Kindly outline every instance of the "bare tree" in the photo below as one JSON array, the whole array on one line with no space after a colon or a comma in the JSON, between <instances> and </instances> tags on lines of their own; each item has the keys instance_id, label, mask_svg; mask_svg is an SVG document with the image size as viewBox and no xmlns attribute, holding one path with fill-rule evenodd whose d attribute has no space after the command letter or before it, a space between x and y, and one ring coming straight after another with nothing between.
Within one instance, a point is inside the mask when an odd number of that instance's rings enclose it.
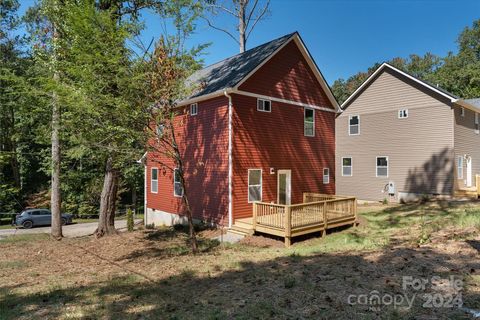
<instances>
[{"instance_id":1,"label":"bare tree","mask_svg":"<svg viewBox=\"0 0 480 320\"><path fill-rule=\"evenodd\" d=\"M216 15L223 13L233 17L238 21L235 27L235 31L238 32L238 36L235 36L231 29L215 25L210 17L206 15L202 16L211 28L225 33L233 39L239 46L241 53L245 51L248 39L258 22L264 19L269 12L269 8L270 0L265 0L262 6L259 0L227 0L223 1L211 0L206 0L205 3L211 14Z\"/></svg>"}]
</instances>

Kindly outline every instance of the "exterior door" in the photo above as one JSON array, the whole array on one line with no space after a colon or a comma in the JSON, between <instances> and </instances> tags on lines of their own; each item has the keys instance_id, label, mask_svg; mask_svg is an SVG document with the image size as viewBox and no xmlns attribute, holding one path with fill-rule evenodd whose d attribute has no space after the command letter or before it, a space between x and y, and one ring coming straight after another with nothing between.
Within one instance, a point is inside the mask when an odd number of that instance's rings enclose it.
<instances>
[{"instance_id":1,"label":"exterior door","mask_svg":"<svg viewBox=\"0 0 480 320\"><path fill-rule=\"evenodd\" d=\"M471 157L467 157L466 164L466 173L467 175L466 180L467 187L472 187L472 159Z\"/></svg>"},{"instance_id":2,"label":"exterior door","mask_svg":"<svg viewBox=\"0 0 480 320\"><path fill-rule=\"evenodd\" d=\"M278 204L283 204L290 205L291 203L291 170L278 170L277 177L278 175L277 190L277 198Z\"/></svg>"}]
</instances>

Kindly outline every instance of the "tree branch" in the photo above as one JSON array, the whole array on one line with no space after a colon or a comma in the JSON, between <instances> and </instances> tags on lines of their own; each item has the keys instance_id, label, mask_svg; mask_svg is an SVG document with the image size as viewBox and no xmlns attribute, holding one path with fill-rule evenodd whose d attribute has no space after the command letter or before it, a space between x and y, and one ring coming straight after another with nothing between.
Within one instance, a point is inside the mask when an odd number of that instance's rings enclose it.
<instances>
[{"instance_id":1,"label":"tree branch","mask_svg":"<svg viewBox=\"0 0 480 320\"><path fill-rule=\"evenodd\" d=\"M228 31L228 30L217 27L212 24L208 18L202 16L203 19L208 23L209 27L210 27L216 30L221 31L225 33L231 37L238 45L239 43L239 42L233 34Z\"/></svg>"},{"instance_id":2,"label":"tree branch","mask_svg":"<svg viewBox=\"0 0 480 320\"><path fill-rule=\"evenodd\" d=\"M270 1L271 0L268 0L265 6L260 14L256 19L253 25L249 31L248 31L245 39L248 40L248 38L250 34L254 29L256 25L262 18L266 13L268 10L269 5Z\"/></svg>"},{"instance_id":3,"label":"tree branch","mask_svg":"<svg viewBox=\"0 0 480 320\"><path fill-rule=\"evenodd\" d=\"M248 16L245 22L245 30L247 30L253 14L254 13L259 0L255 0L255 2L253 6L253 7L248 15Z\"/></svg>"}]
</instances>

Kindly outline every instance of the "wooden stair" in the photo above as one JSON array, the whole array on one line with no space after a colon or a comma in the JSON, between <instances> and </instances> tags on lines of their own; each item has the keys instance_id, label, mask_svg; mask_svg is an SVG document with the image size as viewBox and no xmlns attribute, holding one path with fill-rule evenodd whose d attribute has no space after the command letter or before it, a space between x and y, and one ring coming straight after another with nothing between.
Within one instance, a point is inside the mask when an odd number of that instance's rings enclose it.
<instances>
[{"instance_id":1,"label":"wooden stair","mask_svg":"<svg viewBox=\"0 0 480 320\"><path fill-rule=\"evenodd\" d=\"M471 188L457 189L454 194L455 198L464 198L477 199L479 195L477 189L474 187Z\"/></svg>"},{"instance_id":2,"label":"wooden stair","mask_svg":"<svg viewBox=\"0 0 480 320\"><path fill-rule=\"evenodd\" d=\"M254 231L252 225L249 220L245 219L245 220L240 219L236 219L234 225L227 231L238 235L246 236L253 235Z\"/></svg>"}]
</instances>

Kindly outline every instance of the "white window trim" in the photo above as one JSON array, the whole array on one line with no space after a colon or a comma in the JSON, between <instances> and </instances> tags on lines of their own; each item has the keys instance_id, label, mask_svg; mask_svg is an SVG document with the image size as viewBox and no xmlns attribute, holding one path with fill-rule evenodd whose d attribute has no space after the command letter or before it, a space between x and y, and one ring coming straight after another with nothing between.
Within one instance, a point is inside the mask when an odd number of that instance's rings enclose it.
<instances>
[{"instance_id":1,"label":"white window trim","mask_svg":"<svg viewBox=\"0 0 480 320\"><path fill-rule=\"evenodd\" d=\"M304 136L311 137L315 137L315 110L311 108L304 108ZM307 122L313 124L313 131L312 135L308 135L306 134L305 125L307 123L306 121L305 114L306 110L312 110L313 114L313 122Z\"/></svg>"},{"instance_id":2,"label":"white window trim","mask_svg":"<svg viewBox=\"0 0 480 320\"><path fill-rule=\"evenodd\" d=\"M475 114L475 118L474 125L476 128L479 127L477 128L479 129L475 129L475 133L478 134L480 134L480 126L479 117L479 113L476 112Z\"/></svg>"},{"instance_id":3,"label":"white window trim","mask_svg":"<svg viewBox=\"0 0 480 320\"><path fill-rule=\"evenodd\" d=\"M457 166L457 179L464 179L464 157L462 156L458 156L457 159L456 168ZM461 164L459 167L459 160L461 160ZM461 174L460 176L459 172L460 170Z\"/></svg>"},{"instance_id":4,"label":"white window trim","mask_svg":"<svg viewBox=\"0 0 480 320\"><path fill-rule=\"evenodd\" d=\"M346 156L341 158L341 168L342 172L341 172L343 177L349 177L353 176L353 157L349 156ZM344 166L343 163L343 159L347 159L345 158L349 158L351 163L350 168L351 168L351 174L349 175L344 175L343 173L343 169L344 167L348 167L350 166Z\"/></svg>"},{"instance_id":5,"label":"white window trim","mask_svg":"<svg viewBox=\"0 0 480 320\"><path fill-rule=\"evenodd\" d=\"M405 119L409 117L409 109L399 109L398 112L398 119ZM406 116L403 116L403 112L406 111Z\"/></svg>"},{"instance_id":6,"label":"white window trim","mask_svg":"<svg viewBox=\"0 0 480 320\"><path fill-rule=\"evenodd\" d=\"M191 104L190 105L190 115L193 116L197 115L198 113L198 103L193 103ZM195 109L195 112L193 112L193 109Z\"/></svg>"},{"instance_id":7,"label":"white window trim","mask_svg":"<svg viewBox=\"0 0 480 320\"><path fill-rule=\"evenodd\" d=\"M179 183L181 186L181 181L177 182L175 180L176 175L175 172L179 170L178 168L174 168L173 175L173 193L174 197L183 197L183 191L184 193L183 186L182 187L182 191L181 195L177 195L175 191L176 190L175 188L175 184Z\"/></svg>"},{"instance_id":8,"label":"white window trim","mask_svg":"<svg viewBox=\"0 0 480 320\"><path fill-rule=\"evenodd\" d=\"M329 184L330 182L330 172L329 168L323 168L322 173L323 178L322 181L323 179L323 184ZM327 174L325 176L325 170L327 170ZM325 177L327 178L325 182Z\"/></svg>"},{"instance_id":9,"label":"white window trim","mask_svg":"<svg viewBox=\"0 0 480 320\"><path fill-rule=\"evenodd\" d=\"M158 167L152 167L150 173L150 193L158 194L158 183L159 172ZM156 181L157 183L157 191L154 192L152 186L154 181ZM155 180L153 178L153 170L157 170L157 179Z\"/></svg>"},{"instance_id":10,"label":"white window trim","mask_svg":"<svg viewBox=\"0 0 480 320\"><path fill-rule=\"evenodd\" d=\"M360 135L361 126L359 125L361 124L360 115L350 115L348 119L348 128L349 136L353 136ZM354 134L352 134L350 129L351 129L350 121L352 117L358 117L358 133Z\"/></svg>"},{"instance_id":11,"label":"white window trim","mask_svg":"<svg viewBox=\"0 0 480 320\"><path fill-rule=\"evenodd\" d=\"M272 106L271 100L259 98L257 98L257 111L264 112L271 112ZM270 106L270 110L265 110L264 107L264 103L262 103L263 109L263 110L259 108L259 103L260 101L265 102L269 102Z\"/></svg>"},{"instance_id":12,"label":"white window trim","mask_svg":"<svg viewBox=\"0 0 480 320\"><path fill-rule=\"evenodd\" d=\"M387 156L377 156L376 158L375 165L375 169L376 177L383 178L388 178L389 176L389 157ZM387 162L387 167L386 165L387 171L387 175L385 176L379 176L378 174L378 170L379 166L377 165L378 161L378 158L386 158ZM386 166L380 166L380 168L384 168Z\"/></svg>"},{"instance_id":13,"label":"white window trim","mask_svg":"<svg viewBox=\"0 0 480 320\"><path fill-rule=\"evenodd\" d=\"M465 111L464 107L461 107L460 112L461 117L465 117Z\"/></svg>"},{"instance_id":14,"label":"white window trim","mask_svg":"<svg viewBox=\"0 0 480 320\"><path fill-rule=\"evenodd\" d=\"M251 168L253 169L248 169L248 174L247 181L248 179L247 186L247 202L249 203L253 203L258 201L250 201L249 196L250 178L250 171L260 171L260 200L257 202L261 202L263 199L263 169L255 168ZM255 186L259 186L257 185L252 185Z\"/></svg>"}]
</instances>

